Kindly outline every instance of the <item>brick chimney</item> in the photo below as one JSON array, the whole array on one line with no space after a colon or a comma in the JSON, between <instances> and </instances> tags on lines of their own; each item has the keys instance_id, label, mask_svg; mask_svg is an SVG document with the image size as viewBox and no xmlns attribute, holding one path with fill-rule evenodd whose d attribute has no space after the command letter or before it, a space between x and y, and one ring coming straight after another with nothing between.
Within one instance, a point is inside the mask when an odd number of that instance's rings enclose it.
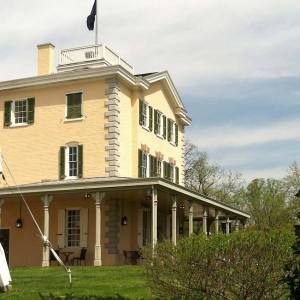
<instances>
[{"instance_id":1,"label":"brick chimney","mask_svg":"<svg viewBox=\"0 0 300 300\"><path fill-rule=\"evenodd\" d=\"M50 43L45 43L47 44L42 44L37 46L38 50L38 74L39 76L44 75L46 75L54 73L54 51L55 47L54 45Z\"/></svg>"}]
</instances>

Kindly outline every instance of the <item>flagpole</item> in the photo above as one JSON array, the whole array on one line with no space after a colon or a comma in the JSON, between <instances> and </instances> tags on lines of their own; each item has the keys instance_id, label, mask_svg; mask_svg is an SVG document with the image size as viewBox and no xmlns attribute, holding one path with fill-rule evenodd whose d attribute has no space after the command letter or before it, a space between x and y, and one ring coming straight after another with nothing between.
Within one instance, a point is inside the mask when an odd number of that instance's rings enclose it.
<instances>
[{"instance_id":1,"label":"flagpole","mask_svg":"<svg viewBox=\"0 0 300 300\"><path fill-rule=\"evenodd\" d=\"M98 22L99 18L98 17L98 13L99 9L98 8L98 0L96 0L96 22L95 37L95 45L98 45L98 30L99 30L98 26Z\"/></svg>"}]
</instances>

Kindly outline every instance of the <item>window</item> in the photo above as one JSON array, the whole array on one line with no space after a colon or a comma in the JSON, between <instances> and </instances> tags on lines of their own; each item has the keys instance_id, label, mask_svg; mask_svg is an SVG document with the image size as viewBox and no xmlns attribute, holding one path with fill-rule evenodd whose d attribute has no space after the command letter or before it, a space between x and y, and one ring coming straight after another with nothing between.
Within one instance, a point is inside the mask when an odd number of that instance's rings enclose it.
<instances>
[{"instance_id":1,"label":"window","mask_svg":"<svg viewBox=\"0 0 300 300\"><path fill-rule=\"evenodd\" d=\"M66 243L67 247L79 247L80 245L80 211L79 209L73 210L67 210L66 223L66 227L65 225L66 231Z\"/></svg>"},{"instance_id":2,"label":"window","mask_svg":"<svg viewBox=\"0 0 300 300\"><path fill-rule=\"evenodd\" d=\"M142 108L142 126L147 127L148 125L148 105L144 102L143 101Z\"/></svg>"},{"instance_id":3,"label":"window","mask_svg":"<svg viewBox=\"0 0 300 300\"><path fill-rule=\"evenodd\" d=\"M82 118L83 114L82 113L82 93L71 93L73 94L68 94L66 95L67 99L66 118L67 119L77 119Z\"/></svg>"},{"instance_id":4,"label":"window","mask_svg":"<svg viewBox=\"0 0 300 300\"><path fill-rule=\"evenodd\" d=\"M27 101L28 100L23 100L19 101L15 101L14 104L14 116L15 124L18 124L27 123L28 116Z\"/></svg>"},{"instance_id":5,"label":"window","mask_svg":"<svg viewBox=\"0 0 300 300\"><path fill-rule=\"evenodd\" d=\"M35 98L27 98L29 99L24 99L12 101L6 101L4 104L4 126L6 127L33 124L34 122Z\"/></svg>"},{"instance_id":6,"label":"window","mask_svg":"<svg viewBox=\"0 0 300 300\"><path fill-rule=\"evenodd\" d=\"M154 125L155 123L154 131L158 136L166 138L164 136L164 120L165 116L163 116L163 115L160 111L156 110L154 112Z\"/></svg>"},{"instance_id":7,"label":"window","mask_svg":"<svg viewBox=\"0 0 300 300\"><path fill-rule=\"evenodd\" d=\"M157 160L157 175L158 177L162 177L163 175L162 165L162 161L161 160Z\"/></svg>"},{"instance_id":8,"label":"window","mask_svg":"<svg viewBox=\"0 0 300 300\"><path fill-rule=\"evenodd\" d=\"M153 123L153 108L146 103L145 101L141 100L139 100L139 124L145 129L152 131Z\"/></svg>"},{"instance_id":9,"label":"window","mask_svg":"<svg viewBox=\"0 0 300 300\"><path fill-rule=\"evenodd\" d=\"M147 176L147 161L148 159L147 154L143 153L142 156L142 167L141 165L142 171L142 178L146 178Z\"/></svg>"},{"instance_id":10,"label":"window","mask_svg":"<svg viewBox=\"0 0 300 300\"><path fill-rule=\"evenodd\" d=\"M145 152L139 149L138 152L138 177L141 178L145 178L149 176L149 164L148 159L149 161L149 155Z\"/></svg>"},{"instance_id":11,"label":"window","mask_svg":"<svg viewBox=\"0 0 300 300\"><path fill-rule=\"evenodd\" d=\"M71 179L82 178L83 168L83 145L70 145L65 147L61 147L60 152L60 179Z\"/></svg>"},{"instance_id":12,"label":"window","mask_svg":"<svg viewBox=\"0 0 300 300\"><path fill-rule=\"evenodd\" d=\"M87 247L88 233L88 208L73 208L71 207L66 209L58 209L57 214L58 219L57 220L57 243L59 248L70 248Z\"/></svg>"},{"instance_id":13,"label":"window","mask_svg":"<svg viewBox=\"0 0 300 300\"><path fill-rule=\"evenodd\" d=\"M69 157L68 162L68 176L71 177L77 177L78 171L78 148L77 146L73 146L68 148L69 151L68 152Z\"/></svg>"},{"instance_id":14,"label":"window","mask_svg":"<svg viewBox=\"0 0 300 300\"><path fill-rule=\"evenodd\" d=\"M174 165L170 164L169 167L170 171L169 172L169 180L172 182L174 182Z\"/></svg>"},{"instance_id":15,"label":"window","mask_svg":"<svg viewBox=\"0 0 300 300\"><path fill-rule=\"evenodd\" d=\"M178 125L173 121L174 120L168 119L168 141L177 146L178 146Z\"/></svg>"}]
</instances>

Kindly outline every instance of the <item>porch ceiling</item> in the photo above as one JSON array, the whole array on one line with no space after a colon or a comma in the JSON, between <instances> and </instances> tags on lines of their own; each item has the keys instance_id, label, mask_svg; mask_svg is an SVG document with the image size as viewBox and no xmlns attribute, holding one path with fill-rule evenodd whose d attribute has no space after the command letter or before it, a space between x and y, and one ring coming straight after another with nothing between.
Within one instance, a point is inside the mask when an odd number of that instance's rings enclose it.
<instances>
[{"instance_id":1,"label":"porch ceiling","mask_svg":"<svg viewBox=\"0 0 300 300\"><path fill-rule=\"evenodd\" d=\"M42 195L46 193L55 195L56 194L80 192L87 192L92 193L98 191L104 192L138 190L145 190L150 189L153 187L157 188L159 191L166 192L172 195L176 195L180 201L191 201L204 206L210 207L225 212L230 215L245 218L245 219L250 218L250 215L242 211L232 207L215 199L202 195L179 185L170 182L161 178L151 178L139 179L114 177L116 178L106 177L98 177L96 178L90 178L74 180L56 181L47 181L30 184L19 186L21 192L25 195ZM14 197L19 194L18 189L12 187L8 188L0 188L0 198L5 199Z\"/></svg>"}]
</instances>

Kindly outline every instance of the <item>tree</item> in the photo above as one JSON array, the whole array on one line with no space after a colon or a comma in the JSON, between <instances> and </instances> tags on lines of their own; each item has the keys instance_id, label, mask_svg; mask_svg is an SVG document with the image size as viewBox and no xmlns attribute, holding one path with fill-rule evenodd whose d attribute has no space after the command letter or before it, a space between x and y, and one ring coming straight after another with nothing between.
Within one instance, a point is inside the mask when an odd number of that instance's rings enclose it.
<instances>
[{"instance_id":1,"label":"tree","mask_svg":"<svg viewBox=\"0 0 300 300\"><path fill-rule=\"evenodd\" d=\"M236 194L240 191L243 186L243 183L241 174L230 170L225 170L216 164L210 162L207 153L199 150L196 146L189 142L187 142L185 148L185 186L201 194L215 198L230 204L240 206L240 204L235 198Z\"/></svg>"},{"instance_id":2,"label":"tree","mask_svg":"<svg viewBox=\"0 0 300 300\"><path fill-rule=\"evenodd\" d=\"M289 226L291 225L291 221L289 212L286 206L286 195L284 185L281 180L269 179L255 179L249 184L242 195L244 206L251 216L251 220L253 224L257 229L264 230L274 228L279 228Z\"/></svg>"}]
</instances>

